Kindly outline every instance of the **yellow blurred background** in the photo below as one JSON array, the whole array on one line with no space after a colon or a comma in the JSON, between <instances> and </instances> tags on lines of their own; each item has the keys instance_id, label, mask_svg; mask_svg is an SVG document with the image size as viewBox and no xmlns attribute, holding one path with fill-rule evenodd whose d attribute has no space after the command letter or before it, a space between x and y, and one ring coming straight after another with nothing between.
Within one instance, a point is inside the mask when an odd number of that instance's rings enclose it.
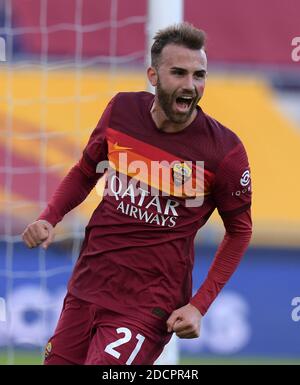
<instances>
[{"instance_id":1,"label":"yellow blurred background","mask_svg":"<svg viewBox=\"0 0 300 385\"><path fill-rule=\"evenodd\" d=\"M47 189L44 200L48 199L55 187L74 163L79 159L81 152L107 103L117 91L139 91L147 88L145 73L141 70L125 70L114 72L105 69L85 70L58 70L38 67L30 70L2 66L0 73L0 119L1 125L0 146L11 150L19 165L26 164L42 167L50 172L52 183ZM253 244L300 246L300 206L297 199L300 195L299 167L300 163L300 142L299 127L279 108L277 98L265 79L248 75L235 74L209 74L204 97L200 103L205 112L211 115L238 134L247 149L252 171L253 187L253 215L254 229ZM39 214L41 207L34 194L23 196L23 189L13 185L9 193L3 182L0 188L1 211L6 210L9 204L12 215L22 219L19 228ZM94 190L89 198L80 207L78 212L85 224L100 198ZM214 215L210 226L216 227L216 232L221 231L218 215ZM28 174L27 183L31 184L30 175L34 179L34 174ZM61 224L58 230L63 231ZM68 219L64 226L69 225Z\"/></svg>"}]
</instances>

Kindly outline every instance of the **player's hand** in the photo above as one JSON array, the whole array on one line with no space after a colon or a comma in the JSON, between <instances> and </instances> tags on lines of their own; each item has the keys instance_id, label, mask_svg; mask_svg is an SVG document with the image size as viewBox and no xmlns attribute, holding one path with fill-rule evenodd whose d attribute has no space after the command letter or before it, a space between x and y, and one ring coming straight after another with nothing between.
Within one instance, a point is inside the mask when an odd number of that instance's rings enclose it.
<instances>
[{"instance_id":1,"label":"player's hand","mask_svg":"<svg viewBox=\"0 0 300 385\"><path fill-rule=\"evenodd\" d=\"M174 311L173 311L167 321L167 328L168 332L175 332L179 338L196 338L200 336L200 328L202 316L199 310L191 304L188 304Z\"/></svg>"},{"instance_id":2,"label":"player's hand","mask_svg":"<svg viewBox=\"0 0 300 385\"><path fill-rule=\"evenodd\" d=\"M52 242L55 235L53 226L49 222L45 220L38 220L28 225L22 234L22 238L25 244L30 248L32 248L41 245L45 250Z\"/></svg>"}]
</instances>

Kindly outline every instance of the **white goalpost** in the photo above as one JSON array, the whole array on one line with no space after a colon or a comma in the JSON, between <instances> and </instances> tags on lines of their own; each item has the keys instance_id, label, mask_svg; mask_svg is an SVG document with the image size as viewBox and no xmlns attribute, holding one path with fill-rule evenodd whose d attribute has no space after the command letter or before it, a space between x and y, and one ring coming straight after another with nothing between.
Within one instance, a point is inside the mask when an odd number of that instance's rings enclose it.
<instances>
[{"instance_id":1,"label":"white goalpost","mask_svg":"<svg viewBox=\"0 0 300 385\"><path fill-rule=\"evenodd\" d=\"M63 1L57 2L60 9L56 21L51 23L53 0L33 0L36 6L32 12L18 12L18 2L8 0L0 3L0 45L6 49L0 53L0 274L0 364L15 364L20 351L26 354L34 348L41 354L58 318L66 288L66 284L79 253L85 226L100 197L93 191L86 202L65 217L63 223L58 225L55 244L46 252L41 248L29 250L22 244L20 235L26 225L36 219L59 182L71 166L79 159L83 147L109 99L118 91L139 91L148 87L143 64L150 61L145 58L155 32L169 24L180 22L183 18L183 0L145 0L145 6L126 14L122 0L111 0L105 14L100 10L99 2L95 1L92 11L88 10L88 4L82 0L75 0L72 12L63 8ZM128 49L123 33L135 28L144 32L145 47ZM86 50L86 39L94 33L99 45L106 44L107 51ZM176 341L162 363L177 363ZM61 44L64 37L70 38L71 54Z\"/></svg>"},{"instance_id":2,"label":"white goalpost","mask_svg":"<svg viewBox=\"0 0 300 385\"><path fill-rule=\"evenodd\" d=\"M173 23L179 23L183 21L184 4L184 0L148 0L148 14L147 33L148 37L147 54L147 64L150 65L150 50L153 43L153 37L157 31ZM161 355L156 362L157 365L172 364L178 364L179 360L179 348L177 338L174 334L173 336ZM154 92L154 88L148 83L148 89L150 92Z\"/></svg>"},{"instance_id":3,"label":"white goalpost","mask_svg":"<svg viewBox=\"0 0 300 385\"><path fill-rule=\"evenodd\" d=\"M148 0L148 12L147 35L147 64L151 63L150 62L150 50L153 43L153 37L157 31L171 24L183 22L184 8L184 0Z\"/></svg>"}]
</instances>

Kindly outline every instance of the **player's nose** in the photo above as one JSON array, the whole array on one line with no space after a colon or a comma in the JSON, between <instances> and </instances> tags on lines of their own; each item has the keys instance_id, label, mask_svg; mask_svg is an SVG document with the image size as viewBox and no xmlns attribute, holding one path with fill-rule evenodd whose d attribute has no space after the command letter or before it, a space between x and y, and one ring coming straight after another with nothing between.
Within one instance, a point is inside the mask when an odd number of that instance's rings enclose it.
<instances>
[{"instance_id":1,"label":"player's nose","mask_svg":"<svg viewBox=\"0 0 300 385\"><path fill-rule=\"evenodd\" d=\"M194 93L195 88L194 79L192 75L189 75L185 77L182 85L183 90L188 92L189 93Z\"/></svg>"}]
</instances>

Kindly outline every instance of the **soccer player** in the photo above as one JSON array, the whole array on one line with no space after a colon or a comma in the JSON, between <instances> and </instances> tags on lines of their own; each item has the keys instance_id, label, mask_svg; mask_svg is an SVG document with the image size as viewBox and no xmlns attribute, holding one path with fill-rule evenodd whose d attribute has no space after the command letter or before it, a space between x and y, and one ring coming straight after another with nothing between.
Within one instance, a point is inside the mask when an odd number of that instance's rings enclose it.
<instances>
[{"instance_id":1,"label":"soccer player","mask_svg":"<svg viewBox=\"0 0 300 385\"><path fill-rule=\"evenodd\" d=\"M42 246L46 249L54 239L54 226L71 210L82 202L93 188L101 175L108 169L104 198L94 212L87 226L81 251L68 285L68 290L57 327L46 348L44 364L153 364L174 332L179 338L195 338L199 336L201 319L237 267L249 243L252 228L250 212L251 196L249 164L243 144L233 132L205 113L198 105L204 91L207 69L204 32L185 22L157 31L151 50L151 66L147 71L148 80L156 90L155 95L145 92L118 93L109 103L88 142L79 161L69 172L58 187L47 207L37 220L25 228L23 239L28 247ZM197 232L207 221L216 208L219 212L226 230L223 241L219 246L206 278L197 292L192 296L192 272L194 261L194 238Z\"/></svg>"}]
</instances>

